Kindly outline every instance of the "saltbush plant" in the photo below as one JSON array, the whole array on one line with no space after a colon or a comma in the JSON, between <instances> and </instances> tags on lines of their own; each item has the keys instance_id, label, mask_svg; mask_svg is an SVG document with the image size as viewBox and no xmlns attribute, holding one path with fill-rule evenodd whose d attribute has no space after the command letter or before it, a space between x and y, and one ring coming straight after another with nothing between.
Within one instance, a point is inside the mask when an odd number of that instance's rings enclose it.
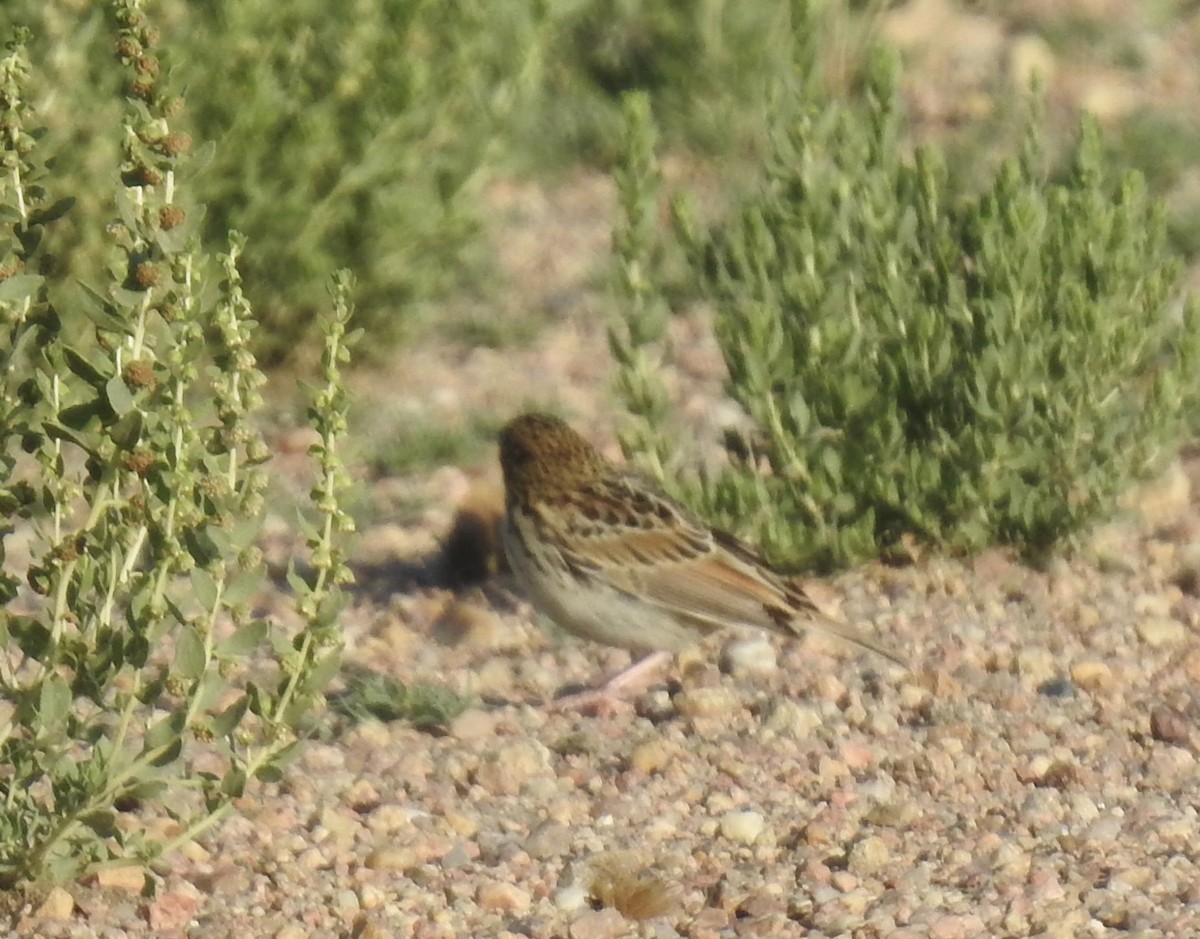
<instances>
[{"instance_id":1,"label":"saltbush plant","mask_svg":"<svg viewBox=\"0 0 1200 939\"><path fill-rule=\"evenodd\" d=\"M1037 114L1030 121L1021 153L1004 160L983 192L951 199L939 151L930 146L909 154L897 100L895 59L882 49L869 56L855 95L835 98L822 79L820 19L795 4L795 62L772 102L774 144L758 194L723 225L701 231L685 201L678 205L675 227L701 294L715 309L715 331L728 369L727 392L746 412L754 429L731 435L728 466L679 491L715 521L756 539L778 563L823 568L887 552L909 537L964 552L1000 542L1037 558L1111 512L1122 489L1163 464L1193 419L1200 349L1196 308L1178 293L1176 265L1165 248L1163 214L1134 174L1113 180L1095 124L1085 121L1064 173L1052 178L1040 151ZM653 430L662 423L661 404L643 385L654 380L627 350L618 355L626 404ZM636 122L631 127L625 173L652 174ZM631 320L623 331L646 346L659 338ZM625 238L621 265L650 265Z\"/></svg>"},{"instance_id":2,"label":"saltbush plant","mask_svg":"<svg viewBox=\"0 0 1200 939\"><path fill-rule=\"evenodd\" d=\"M20 34L0 62L0 317L7 341L0 350L0 504L3 508L0 632L0 887L27 880L63 880L114 865L144 863L199 834L227 814L252 780L274 780L298 744L297 723L315 705L341 657L336 618L346 577L340 540L349 524L339 504L346 480L336 453L346 411L340 369L347 356L350 280L337 278L333 313L324 316L323 379L313 392L310 416L318 435L312 519L304 523L308 552L306 573L289 572L299 613L291 626L255 613L253 603L266 571L255 541L261 517L267 447L252 422L263 377L250 350L254 326L239 270L245 240L232 235L228 252L215 259L199 249L200 211L186 190L191 138L177 127L184 101L170 91L157 34L137 0L113 0L117 51L126 105L118 136L122 162L108 234L112 261L106 282L82 289L64 281L46 257L45 230L71 206L56 198L29 100L30 68Z\"/></svg>"}]
</instances>

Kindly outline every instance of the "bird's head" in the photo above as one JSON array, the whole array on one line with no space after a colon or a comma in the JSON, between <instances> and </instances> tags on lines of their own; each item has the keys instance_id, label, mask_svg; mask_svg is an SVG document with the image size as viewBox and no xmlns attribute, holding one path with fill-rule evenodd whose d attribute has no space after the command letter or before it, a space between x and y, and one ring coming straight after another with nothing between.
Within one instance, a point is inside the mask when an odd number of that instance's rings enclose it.
<instances>
[{"instance_id":1,"label":"bird's head","mask_svg":"<svg viewBox=\"0 0 1200 939\"><path fill-rule=\"evenodd\" d=\"M591 444L561 419L546 414L528 413L513 419L502 430L499 437L501 466L508 500L526 504L532 498L568 492L603 475L609 464Z\"/></svg>"}]
</instances>

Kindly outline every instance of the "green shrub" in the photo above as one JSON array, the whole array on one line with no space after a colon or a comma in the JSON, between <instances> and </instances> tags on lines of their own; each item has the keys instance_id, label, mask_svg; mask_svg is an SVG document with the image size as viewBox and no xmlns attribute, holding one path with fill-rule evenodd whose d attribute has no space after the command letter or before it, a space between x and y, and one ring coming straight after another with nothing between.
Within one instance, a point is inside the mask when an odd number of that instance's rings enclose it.
<instances>
[{"instance_id":1,"label":"green shrub","mask_svg":"<svg viewBox=\"0 0 1200 939\"><path fill-rule=\"evenodd\" d=\"M244 232L253 248L242 260L248 294L262 326L254 338L259 357L281 358L320 340L313 327L329 271L345 267L357 271L361 323L372 335L372 350L381 354L414 330L414 312L438 294L479 276L482 257L471 253L478 224L481 174L495 150L531 61L537 62L539 14L531 2L497 6L476 0L445 4L392 0L360 0L342 5L309 0L280 3L269 0L161 0L158 19L165 41L179 50L172 80L189 88L187 121L198 138L217 142L210 163L190 184L208 210L202 233L219 240L232 228ZM54 103L50 129L67 152L59 172L80 190L79 224L58 235L63 261L78 275L91 278L102 268L102 203L90 194L104 191L116 157L103 130L118 120L102 6L15 0L0 6L0 36L19 21L35 28L35 61L45 62Z\"/></svg>"},{"instance_id":2,"label":"green shrub","mask_svg":"<svg viewBox=\"0 0 1200 939\"><path fill-rule=\"evenodd\" d=\"M1039 153L1036 120L1031 121L1021 155L1005 160L984 192L951 201L946 194L946 172L934 148L905 154L892 57L874 54L859 95L843 101L832 96L819 75L820 24L799 6L793 81L776 103L773 148L759 193L728 224L700 233L682 205L676 227L705 298L715 306L715 329L728 369L727 391L747 412L755 429L730 441L731 466L680 491L710 517L756 538L777 562L823 567L885 552L907 534L960 551L1007 542L1036 557L1111 511L1118 493L1172 454L1197 399L1200 336L1195 307L1178 299L1176 265L1166 252L1162 211L1147 200L1139 176L1110 180L1097 128L1085 123L1062 182L1051 182ZM628 392L626 403L654 429L661 419Z\"/></svg>"},{"instance_id":3,"label":"green shrub","mask_svg":"<svg viewBox=\"0 0 1200 939\"><path fill-rule=\"evenodd\" d=\"M785 20L786 5L774 2L710 0L620 0L605 3L592 0L572 0L549 7L545 51L534 103L516 114L519 137L514 143L518 156L531 160L570 165L579 162L608 167L619 157L621 130L620 98L635 90L647 93L668 143L682 150L708 154L742 154L759 149L765 140L762 112L746 104L757 101L787 50L780 27Z\"/></svg>"},{"instance_id":4,"label":"green shrub","mask_svg":"<svg viewBox=\"0 0 1200 939\"><path fill-rule=\"evenodd\" d=\"M256 544L268 450L252 423L263 378L249 349L254 325L237 264L245 241L233 236L228 254L215 260L197 246L200 212L183 187L191 139L174 126L178 99L168 91L156 34L137 0L113 0L126 113L112 129L121 153L109 247L109 277L95 288L77 289L45 264L46 231L70 205L52 196L59 182L48 169L28 102L29 66L21 35L0 62L0 317L8 341L0 351L0 601L0 887L31 879L67 879L107 866L142 863L198 835L229 812L252 779L275 779L298 743L295 724L316 703L341 654L336 620L345 573L339 534L347 525L338 500L346 480L336 453L346 410L339 369L346 356L349 281L337 280L334 314L325 316L323 378L309 412L317 434L313 521L306 524L310 575L290 573L301 626L296 630L253 614L252 602L266 572ZM166 836L142 823L137 807L168 813L178 827ZM23 551L7 551L18 528Z\"/></svg>"}]
</instances>

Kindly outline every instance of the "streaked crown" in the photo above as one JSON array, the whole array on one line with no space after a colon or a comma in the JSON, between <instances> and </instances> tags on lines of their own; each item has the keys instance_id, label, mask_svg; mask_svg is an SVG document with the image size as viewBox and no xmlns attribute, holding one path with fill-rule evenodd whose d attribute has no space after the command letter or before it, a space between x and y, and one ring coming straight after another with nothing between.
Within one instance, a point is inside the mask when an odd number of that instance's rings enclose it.
<instances>
[{"instance_id":1,"label":"streaked crown","mask_svg":"<svg viewBox=\"0 0 1200 939\"><path fill-rule=\"evenodd\" d=\"M559 418L539 413L530 413L519 416L508 423L500 433L500 459L507 497L510 502L526 503L543 495L548 496L573 489L604 474L609 464L590 443Z\"/></svg>"}]
</instances>

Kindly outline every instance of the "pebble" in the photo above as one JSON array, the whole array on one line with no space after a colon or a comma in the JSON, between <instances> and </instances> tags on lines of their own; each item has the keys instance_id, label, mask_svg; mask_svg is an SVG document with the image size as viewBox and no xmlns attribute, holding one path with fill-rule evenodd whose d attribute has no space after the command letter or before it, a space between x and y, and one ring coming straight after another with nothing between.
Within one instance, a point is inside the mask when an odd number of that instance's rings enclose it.
<instances>
[{"instance_id":1,"label":"pebble","mask_svg":"<svg viewBox=\"0 0 1200 939\"><path fill-rule=\"evenodd\" d=\"M50 890L37 910L37 916L47 920L62 921L71 919L75 906L75 901L71 894L61 886L56 886Z\"/></svg>"},{"instance_id":2,"label":"pebble","mask_svg":"<svg viewBox=\"0 0 1200 939\"><path fill-rule=\"evenodd\" d=\"M764 817L761 813L751 810L727 811L721 818L719 827L722 836L731 841L743 844L753 844L763 833L766 826Z\"/></svg>"},{"instance_id":3,"label":"pebble","mask_svg":"<svg viewBox=\"0 0 1200 939\"><path fill-rule=\"evenodd\" d=\"M701 687L685 689L673 699L676 711L682 716L690 718L705 718L731 716L741 710L741 705L731 690L721 686Z\"/></svg>"},{"instance_id":4,"label":"pebble","mask_svg":"<svg viewBox=\"0 0 1200 939\"><path fill-rule=\"evenodd\" d=\"M1138 636L1144 643L1152 648L1173 647L1181 644L1187 639L1187 629L1185 625L1177 620L1169 617L1154 616L1145 618L1138 623L1137 628Z\"/></svg>"},{"instance_id":5,"label":"pebble","mask_svg":"<svg viewBox=\"0 0 1200 939\"><path fill-rule=\"evenodd\" d=\"M573 885L558 890L554 896L554 906L562 912L573 912L583 908L589 903L589 893L581 887Z\"/></svg>"},{"instance_id":6,"label":"pebble","mask_svg":"<svg viewBox=\"0 0 1200 939\"><path fill-rule=\"evenodd\" d=\"M1055 678L1058 670L1058 660L1047 648L1040 646L1030 646L1021 649L1017 654L1016 659L1017 672L1028 686L1037 687Z\"/></svg>"},{"instance_id":7,"label":"pebble","mask_svg":"<svg viewBox=\"0 0 1200 939\"><path fill-rule=\"evenodd\" d=\"M797 702L789 698L781 698L773 703L763 723L764 728L774 733L793 739L804 739L809 737L822 725L823 720L819 709L813 705Z\"/></svg>"},{"instance_id":8,"label":"pebble","mask_svg":"<svg viewBox=\"0 0 1200 939\"><path fill-rule=\"evenodd\" d=\"M667 768L671 763L679 758L679 748L656 736L640 743L634 747L629 756L629 765L631 769L644 775L648 775L660 772Z\"/></svg>"},{"instance_id":9,"label":"pebble","mask_svg":"<svg viewBox=\"0 0 1200 939\"><path fill-rule=\"evenodd\" d=\"M1174 709L1160 705L1152 708L1150 715L1150 728L1152 737L1161 742L1182 746L1188 745L1191 738L1191 723Z\"/></svg>"},{"instance_id":10,"label":"pebble","mask_svg":"<svg viewBox=\"0 0 1200 939\"><path fill-rule=\"evenodd\" d=\"M532 899L530 894L525 890L515 885L502 882L492 881L480 885L476 890L475 898L480 907L490 910L508 913L525 911L531 904Z\"/></svg>"},{"instance_id":11,"label":"pebble","mask_svg":"<svg viewBox=\"0 0 1200 939\"><path fill-rule=\"evenodd\" d=\"M101 869L96 875L96 883L103 888L117 890L133 894L139 894L143 891L146 881L146 873L138 866L119 866Z\"/></svg>"},{"instance_id":12,"label":"pebble","mask_svg":"<svg viewBox=\"0 0 1200 939\"><path fill-rule=\"evenodd\" d=\"M525 841L525 849L531 857L537 860L546 860L551 858L564 856L569 853L573 841L571 829L565 824L555 821L544 821L533 830Z\"/></svg>"},{"instance_id":13,"label":"pebble","mask_svg":"<svg viewBox=\"0 0 1200 939\"><path fill-rule=\"evenodd\" d=\"M720 670L732 676L759 676L769 674L778 670L778 659L775 646L764 635L750 638L735 638L725 643L718 658Z\"/></svg>"},{"instance_id":14,"label":"pebble","mask_svg":"<svg viewBox=\"0 0 1200 939\"><path fill-rule=\"evenodd\" d=\"M1071 678L1075 685L1088 692L1097 693L1111 691L1117 683L1111 668L1104 662L1096 660L1083 660L1071 666Z\"/></svg>"},{"instance_id":15,"label":"pebble","mask_svg":"<svg viewBox=\"0 0 1200 939\"><path fill-rule=\"evenodd\" d=\"M1087 825L1081 834L1083 840L1093 845L1100 845L1115 842L1122 832L1122 820L1114 815L1107 815L1099 818Z\"/></svg>"},{"instance_id":16,"label":"pebble","mask_svg":"<svg viewBox=\"0 0 1200 939\"><path fill-rule=\"evenodd\" d=\"M367 911L375 909L381 906L387 898L387 894L378 887L373 884L368 883L361 885L358 889L358 893L359 903L362 909Z\"/></svg>"},{"instance_id":17,"label":"pebble","mask_svg":"<svg viewBox=\"0 0 1200 939\"><path fill-rule=\"evenodd\" d=\"M496 735L501 714L494 711L486 711L476 708L471 708L464 711L452 719L448 727L448 732L450 736L463 741L482 740Z\"/></svg>"},{"instance_id":18,"label":"pebble","mask_svg":"<svg viewBox=\"0 0 1200 939\"><path fill-rule=\"evenodd\" d=\"M363 864L367 869L381 871L401 872L406 871L420 863L420 859L415 851L410 847L403 847L388 845L370 850L364 859Z\"/></svg>"},{"instance_id":19,"label":"pebble","mask_svg":"<svg viewBox=\"0 0 1200 939\"><path fill-rule=\"evenodd\" d=\"M870 876L880 871L891 863L891 853L882 837L872 835L862 839L851 848L848 859L848 870L859 877Z\"/></svg>"},{"instance_id":20,"label":"pebble","mask_svg":"<svg viewBox=\"0 0 1200 939\"><path fill-rule=\"evenodd\" d=\"M598 911L589 911L582 914L570 924L568 934L571 939L624 939L630 935L630 925L616 909L606 908Z\"/></svg>"},{"instance_id":21,"label":"pebble","mask_svg":"<svg viewBox=\"0 0 1200 939\"><path fill-rule=\"evenodd\" d=\"M535 777L548 773L552 763L552 754L546 746L534 739L518 739L503 745L483 755L473 779L476 783L492 795L517 795L525 784Z\"/></svg>"}]
</instances>

